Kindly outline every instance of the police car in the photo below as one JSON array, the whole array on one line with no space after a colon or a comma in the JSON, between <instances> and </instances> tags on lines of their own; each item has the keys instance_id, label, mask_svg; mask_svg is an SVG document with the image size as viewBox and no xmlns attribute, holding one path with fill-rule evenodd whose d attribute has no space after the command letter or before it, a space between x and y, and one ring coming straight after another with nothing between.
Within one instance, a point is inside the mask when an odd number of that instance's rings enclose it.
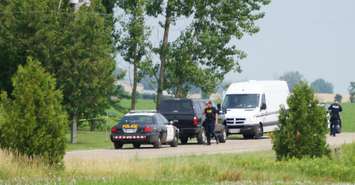
<instances>
[{"instance_id":1,"label":"police car","mask_svg":"<svg viewBox=\"0 0 355 185\"><path fill-rule=\"evenodd\" d=\"M124 144L133 144L134 148L139 148L143 144L152 144L156 148L160 148L162 144L168 144L173 147L177 147L178 143L178 129L170 123L164 116L159 113L152 111L132 111L125 115L111 130L111 140L113 143L115 149L119 149L123 147Z\"/></svg>"}]
</instances>

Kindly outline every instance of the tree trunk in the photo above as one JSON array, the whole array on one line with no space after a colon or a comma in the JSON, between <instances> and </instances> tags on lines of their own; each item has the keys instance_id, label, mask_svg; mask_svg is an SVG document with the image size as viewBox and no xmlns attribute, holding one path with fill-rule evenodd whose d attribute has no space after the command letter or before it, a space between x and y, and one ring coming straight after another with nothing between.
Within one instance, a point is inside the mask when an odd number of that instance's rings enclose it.
<instances>
[{"instance_id":1,"label":"tree trunk","mask_svg":"<svg viewBox=\"0 0 355 185\"><path fill-rule=\"evenodd\" d=\"M77 116L78 115L74 114L72 119L71 126L71 144L76 144L77 142Z\"/></svg>"},{"instance_id":2,"label":"tree trunk","mask_svg":"<svg viewBox=\"0 0 355 185\"><path fill-rule=\"evenodd\" d=\"M158 109L160 105L160 101L162 94L164 87L163 89L164 79L164 75L166 59L166 53L168 49L168 42L170 27L171 20L171 16L169 6L169 0L168 3L166 10L165 22L164 29L163 41L160 53L160 62L161 60L160 68L160 72L159 76L157 92L156 103L156 108Z\"/></svg>"},{"instance_id":3,"label":"tree trunk","mask_svg":"<svg viewBox=\"0 0 355 185\"><path fill-rule=\"evenodd\" d=\"M135 110L136 109L136 105L137 91L138 80L137 67L137 62L136 60L133 64L134 67L133 72L133 84L131 96L131 110Z\"/></svg>"}]
</instances>

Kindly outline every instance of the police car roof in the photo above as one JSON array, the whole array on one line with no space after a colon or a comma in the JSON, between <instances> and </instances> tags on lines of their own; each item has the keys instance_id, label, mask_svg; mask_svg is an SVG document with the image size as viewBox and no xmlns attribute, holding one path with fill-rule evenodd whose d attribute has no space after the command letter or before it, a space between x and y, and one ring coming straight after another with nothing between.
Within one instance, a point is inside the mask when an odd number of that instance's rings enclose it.
<instances>
[{"instance_id":1,"label":"police car roof","mask_svg":"<svg viewBox=\"0 0 355 185\"><path fill-rule=\"evenodd\" d=\"M155 112L130 112L125 115L126 116L153 116L158 113Z\"/></svg>"}]
</instances>

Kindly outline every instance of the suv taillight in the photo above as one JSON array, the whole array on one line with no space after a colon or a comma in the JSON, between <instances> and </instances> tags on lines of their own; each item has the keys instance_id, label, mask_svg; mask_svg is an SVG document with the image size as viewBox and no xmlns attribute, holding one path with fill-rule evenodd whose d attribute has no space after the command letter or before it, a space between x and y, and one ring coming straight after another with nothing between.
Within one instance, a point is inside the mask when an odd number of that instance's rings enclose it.
<instances>
[{"instance_id":1,"label":"suv taillight","mask_svg":"<svg viewBox=\"0 0 355 185\"><path fill-rule=\"evenodd\" d=\"M119 130L115 127L112 127L111 129L111 133L117 133L118 131Z\"/></svg>"},{"instance_id":2,"label":"suv taillight","mask_svg":"<svg viewBox=\"0 0 355 185\"><path fill-rule=\"evenodd\" d=\"M193 119L193 124L194 126L198 126L199 122L199 120L197 116L194 116Z\"/></svg>"}]
</instances>

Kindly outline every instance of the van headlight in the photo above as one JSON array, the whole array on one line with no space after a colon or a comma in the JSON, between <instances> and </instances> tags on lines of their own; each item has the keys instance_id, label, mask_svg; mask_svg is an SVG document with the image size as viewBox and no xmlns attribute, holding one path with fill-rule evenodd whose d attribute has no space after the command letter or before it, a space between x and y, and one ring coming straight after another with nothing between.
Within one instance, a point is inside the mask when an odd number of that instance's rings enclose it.
<instances>
[{"instance_id":1,"label":"van headlight","mask_svg":"<svg viewBox=\"0 0 355 185\"><path fill-rule=\"evenodd\" d=\"M259 119L255 116L253 116L246 119L246 124L255 124L259 123Z\"/></svg>"}]
</instances>

